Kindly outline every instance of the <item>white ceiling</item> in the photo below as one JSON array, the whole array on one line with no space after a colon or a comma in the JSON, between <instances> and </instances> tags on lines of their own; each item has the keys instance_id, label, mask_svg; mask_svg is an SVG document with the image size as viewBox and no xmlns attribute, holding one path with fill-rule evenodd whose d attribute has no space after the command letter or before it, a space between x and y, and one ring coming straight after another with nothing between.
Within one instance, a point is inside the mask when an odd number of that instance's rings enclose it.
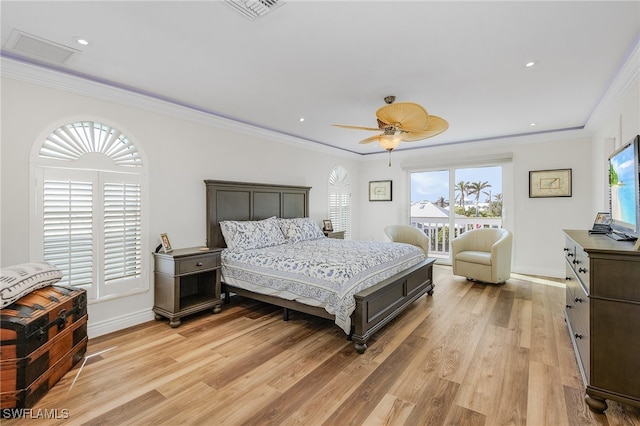
<instances>
[{"instance_id":1,"label":"white ceiling","mask_svg":"<svg viewBox=\"0 0 640 426\"><path fill-rule=\"evenodd\" d=\"M359 145L358 141L374 133L333 127L332 123L376 127L375 113L387 95L423 105L429 112L449 120L450 130L431 139L401 144L401 148L430 146L541 132L583 128L640 36L640 1L497 1L325 1L291 0L264 17L251 21L220 1L1 1L2 56L10 60L31 63L41 62L8 47L12 31L18 30L79 50L67 63L46 66L158 97L231 119L357 153L381 152L377 144ZM82 36L92 41L86 48L74 43L74 37ZM523 66L529 60L539 61L533 68Z\"/></svg>"}]
</instances>

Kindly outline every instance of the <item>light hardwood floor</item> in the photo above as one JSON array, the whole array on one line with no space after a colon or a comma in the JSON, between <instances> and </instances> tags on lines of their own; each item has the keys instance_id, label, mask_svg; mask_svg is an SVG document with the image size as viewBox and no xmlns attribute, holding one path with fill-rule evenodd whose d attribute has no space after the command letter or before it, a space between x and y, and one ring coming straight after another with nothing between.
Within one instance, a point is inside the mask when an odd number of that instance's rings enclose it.
<instances>
[{"instance_id":1,"label":"light hardwood floor","mask_svg":"<svg viewBox=\"0 0 640 426\"><path fill-rule=\"evenodd\" d=\"M87 354L91 356L78 376L79 366L70 371L32 410L33 417L45 410L67 419L24 419L2 420L3 425L33 424L122 425L229 424L322 425L640 425L640 409L611 402L605 416L592 413L583 401L583 387L563 316L564 286L557 281L516 276L503 285L483 285L452 276L450 267L436 266L434 272L436 287L433 297L424 296L372 338L365 354L357 354L340 329L331 322L292 312L290 322L283 322L280 309L238 298L216 315L207 313L187 318L178 329L171 329L166 322L153 322L90 340Z\"/></svg>"}]
</instances>

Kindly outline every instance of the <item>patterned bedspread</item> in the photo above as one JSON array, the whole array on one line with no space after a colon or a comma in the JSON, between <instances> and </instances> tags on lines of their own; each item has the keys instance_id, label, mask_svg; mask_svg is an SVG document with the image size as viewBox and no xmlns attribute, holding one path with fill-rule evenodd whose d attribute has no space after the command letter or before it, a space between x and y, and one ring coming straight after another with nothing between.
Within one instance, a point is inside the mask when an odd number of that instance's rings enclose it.
<instances>
[{"instance_id":1,"label":"patterned bedspread","mask_svg":"<svg viewBox=\"0 0 640 426\"><path fill-rule=\"evenodd\" d=\"M343 240L327 238L294 242L289 242L275 246L241 251L222 250L222 280L228 284L250 290L295 300L305 303L324 307L330 314L335 315L335 323L349 335L351 324L350 315L355 309L355 300L353 295L414 265L425 259L424 253L417 247L406 244L388 242Z\"/></svg>"}]
</instances>

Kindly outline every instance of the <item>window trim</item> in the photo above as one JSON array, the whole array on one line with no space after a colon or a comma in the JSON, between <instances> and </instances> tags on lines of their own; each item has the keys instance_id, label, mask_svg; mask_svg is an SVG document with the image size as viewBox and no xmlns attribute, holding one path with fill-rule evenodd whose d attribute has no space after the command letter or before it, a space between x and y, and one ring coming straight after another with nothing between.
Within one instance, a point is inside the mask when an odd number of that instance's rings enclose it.
<instances>
[{"instance_id":1,"label":"window trim","mask_svg":"<svg viewBox=\"0 0 640 426\"><path fill-rule=\"evenodd\" d=\"M119 126L104 125L107 120L79 118L75 117L58 122L59 124L42 131L32 146L29 168L30 179L29 200L29 253L31 259L43 259L44 234L42 230L42 198L38 198L38 194L42 195L43 174L44 170L73 171L80 171L99 172L103 174L116 173L120 175L136 175L141 187L141 214L140 276L134 279L138 281L134 287L129 287L129 282L117 289L101 280L95 288L101 287L107 290L98 293L97 297L93 297L88 293L88 303L93 304L149 292L150 288L150 280L151 256L149 256L151 244L149 235L150 223L149 181L144 152L140 144L131 137L129 132ZM40 157L39 153L45 140L60 127L77 122L88 122L100 124L124 134L130 144L135 150L140 164L134 167L115 164L113 160L104 154L91 152L71 161L67 159L61 160Z\"/></svg>"},{"instance_id":2,"label":"window trim","mask_svg":"<svg viewBox=\"0 0 640 426\"><path fill-rule=\"evenodd\" d=\"M351 179L346 168L340 165L336 165L330 171L328 179L328 216L331 221L332 219L334 230L345 230L345 239L350 239L351 235L352 221L352 194ZM336 196L342 199L345 197L348 199L348 206L347 217L342 221L338 220L342 215L338 214L338 218L335 217L333 200ZM333 182L334 178L340 179L340 184L337 185ZM344 222L344 229L340 229L340 228Z\"/></svg>"}]
</instances>

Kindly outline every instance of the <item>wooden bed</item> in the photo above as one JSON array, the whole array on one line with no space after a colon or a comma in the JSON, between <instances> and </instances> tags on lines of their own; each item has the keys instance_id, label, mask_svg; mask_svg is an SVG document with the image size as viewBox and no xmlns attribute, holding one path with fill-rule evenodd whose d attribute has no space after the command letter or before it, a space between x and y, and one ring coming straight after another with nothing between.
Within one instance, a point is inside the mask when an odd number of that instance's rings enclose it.
<instances>
[{"instance_id":1,"label":"wooden bed","mask_svg":"<svg viewBox=\"0 0 640 426\"><path fill-rule=\"evenodd\" d=\"M227 247L219 223L228 220L260 220L274 216L282 218L308 217L310 187L210 180L205 180L206 194L207 247ZM432 295L434 286L432 269L435 259L428 258L418 264L379 283L355 295L356 307L351 316L351 333L349 337L353 340L357 353L365 353L369 337L403 311L407 306L426 293ZM292 310L330 319L335 318L322 308L306 305L298 302L252 292L223 283L223 288L227 298L232 293L279 306L284 308L284 319L288 320L288 311Z\"/></svg>"}]
</instances>

